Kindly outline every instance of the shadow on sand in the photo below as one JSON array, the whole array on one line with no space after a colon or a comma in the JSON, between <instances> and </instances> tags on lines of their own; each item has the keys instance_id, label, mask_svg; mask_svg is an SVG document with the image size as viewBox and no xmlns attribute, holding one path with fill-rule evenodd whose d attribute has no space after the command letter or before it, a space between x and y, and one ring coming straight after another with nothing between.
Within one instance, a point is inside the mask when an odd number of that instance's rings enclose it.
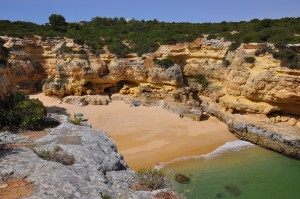
<instances>
[{"instance_id":1,"label":"shadow on sand","mask_svg":"<svg viewBox=\"0 0 300 199\"><path fill-rule=\"evenodd\" d=\"M61 107L53 106L46 106L47 113L56 113L62 115L70 116L66 111L66 109Z\"/></svg>"},{"instance_id":2,"label":"shadow on sand","mask_svg":"<svg viewBox=\"0 0 300 199\"><path fill-rule=\"evenodd\" d=\"M201 121L205 121L209 119L210 117L211 116L207 114L203 114L201 118Z\"/></svg>"}]
</instances>

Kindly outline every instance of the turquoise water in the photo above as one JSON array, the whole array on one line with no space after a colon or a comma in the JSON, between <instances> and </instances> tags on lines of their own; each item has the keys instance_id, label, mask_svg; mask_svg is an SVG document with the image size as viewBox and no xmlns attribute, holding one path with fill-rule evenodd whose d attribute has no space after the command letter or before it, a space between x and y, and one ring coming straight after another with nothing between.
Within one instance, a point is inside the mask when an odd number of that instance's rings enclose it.
<instances>
[{"instance_id":1,"label":"turquoise water","mask_svg":"<svg viewBox=\"0 0 300 199\"><path fill-rule=\"evenodd\" d=\"M277 153L258 147L246 145L241 145L233 148L224 150L220 149L215 153L209 154L204 157L182 160L167 164L164 169L168 176L173 179L176 173L181 173L191 178L190 184L180 184L174 181L174 185L177 191L185 194L187 198L196 199L230 198L251 199L300 199L300 161L289 158Z\"/></svg>"}]
</instances>

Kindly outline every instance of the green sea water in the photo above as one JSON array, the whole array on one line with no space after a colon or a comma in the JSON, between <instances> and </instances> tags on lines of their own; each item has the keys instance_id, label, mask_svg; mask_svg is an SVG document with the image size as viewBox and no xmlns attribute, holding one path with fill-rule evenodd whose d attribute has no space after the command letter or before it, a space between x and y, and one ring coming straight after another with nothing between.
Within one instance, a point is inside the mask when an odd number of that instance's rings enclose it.
<instances>
[{"instance_id":1,"label":"green sea water","mask_svg":"<svg viewBox=\"0 0 300 199\"><path fill-rule=\"evenodd\" d=\"M196 158L189 158L166 164L164 170L172 180L177 172L186 175L191 179L189 184L181 184L174 181L174 186L180 193L184 193L187 198L196 199L232 198L249 199L300 199L300 161L289 158L275 152L270 151L243 141L236 141L227 144L227 147L224 147L210 154ZM231 144L232 146L228 148Z\"/></svg>"}]
</instances>

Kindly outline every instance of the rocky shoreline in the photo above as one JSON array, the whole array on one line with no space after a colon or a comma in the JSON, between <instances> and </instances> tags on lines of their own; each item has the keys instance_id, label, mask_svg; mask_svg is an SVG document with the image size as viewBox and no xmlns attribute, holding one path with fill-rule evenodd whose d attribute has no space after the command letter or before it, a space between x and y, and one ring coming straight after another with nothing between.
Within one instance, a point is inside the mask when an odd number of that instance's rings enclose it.
<instances>
[{"instance_id":1,"label":"rocky shoreline","mask_svg":"<svg viewBox=\"0 0 300 199\"><path fill-rule=\"evenodd\" d=\"M47 129L47 135L35 140L31 140L30 138L8 132L0 132L1 146L8 145L13 147L0 152L0 182L1 186L5 186L7 179L26 179L26 181L33 183L33 187L32 194L24 198L32 199L37 198L104 198L104 196L112 198L134 198L138 199L145 198L151 198L160 191L135 191L130 187L134 181L134 173L125 163L122 155L118 154L115 143L111 139L107 137L106 133L89 128L75 125L66 122L66 116L53 115L52 118L60 119L61 125L51 129ZM75 159L74 164L67 166L57 162L44 160L36 155L33 151L52 150L57 146L61 147L65 152L73 155ZM24 146L29 143L31 145Z\"/></svg>"},{"instance_id":2,"label":"rocky shoreline","mask_svg":"<svg viewBox=\"0 0 300 199\"><path fill-rule=\"evenodd\" d=\"M213 115L225 123L226 123L229 129L234 135L240 139L251 142L258 145L271 150L281 153L290 157L295 158L300 160L300 128L291 126L285 123L275 123L271 122L268 118L260 116L255 117L247 115L235 114L230 113L223 110L219 105L208 100L203 103L203 107L206 112Z\"/></svg>"}]
</instances>

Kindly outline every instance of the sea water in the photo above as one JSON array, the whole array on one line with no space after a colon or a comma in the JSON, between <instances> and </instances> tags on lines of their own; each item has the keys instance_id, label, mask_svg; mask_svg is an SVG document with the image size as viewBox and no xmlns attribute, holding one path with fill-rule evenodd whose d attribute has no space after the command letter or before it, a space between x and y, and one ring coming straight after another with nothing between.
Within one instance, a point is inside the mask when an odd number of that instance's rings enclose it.
<instances>
[{"instance_id":1,"label":"sea water","mask_svg":"<svg viewBox=\"0 0 300 199\"><path fill-rule=\"evenodd\" d=\"M224 145L213 152L206 155L196 157L182 158L165 164L163 169L172 180L177 191L184 194L187 198L196 199L230 198L251 199L300 199L300 161L286 157L275 152L259 147L247 142L238 140L238 141L229 142ZM190 178L189 184L181 184L173 180L176 173L180 173L185 175Z\"/></svg>"}]
</instances>

